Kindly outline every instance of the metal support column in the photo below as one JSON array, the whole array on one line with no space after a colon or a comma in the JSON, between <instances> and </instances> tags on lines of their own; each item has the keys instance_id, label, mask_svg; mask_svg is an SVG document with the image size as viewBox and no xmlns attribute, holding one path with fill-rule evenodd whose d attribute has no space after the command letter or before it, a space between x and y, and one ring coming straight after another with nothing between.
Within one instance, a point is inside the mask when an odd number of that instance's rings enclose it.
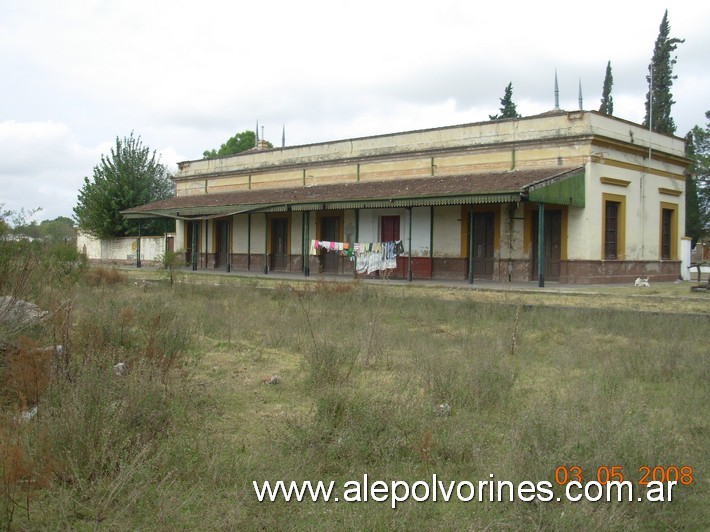
<instances>
[{"instance_id":1,"label":"metal support column","mask_svg":"<svg viewBox=\"0 0 710 532\"><path fill-rule=\"evenodd\" d=\"M434 232L434 206L430 206L430 232L429 239L430 243L429 248L429 258L433 260Z\"/></svg>"},{"instance_id":2,"label":"metal support column","mask_svg":"<svg viewBox=\"0 0 710 532\"><path fill-rule=\"evenodd\" d=\"M474 279L473 265L474 249L474 240L473 236L474 222L474 217L473 208L471 208L469 212L469 242L468 265L468 283L473 285Z\"/></svg>"},{"instance_id":3,"label":"metal support column","mask_svg":"<svg viewBox=\"0 0 710 532\"><path fill-rule=\"evenodd\" d=\"M191 257L191 262L192 270L195 271L197 270L197 257L198 249L197 251L198 239L198 222L193 220L192 225L192 239L191 246L192 250Z\"/></svg>"},{"instance_id":4,"label":"metal support column","mask_svg":"<svg viewBox=\"0 0 710 532\"><path fill-rule=\"evenodd\" d=\"M140 252L141 252L140 248L141 242L141 221L142 220L138 219L138 235L136 253L136 266L137 268L141 268L141 256Z\"/></svg>"},{"instance_id":5,"label":"metal support column","mask_svg":"<svg viewBox=\"0 0 710 532\"><path fill-rule=\"evenodd\" d=\"M308 254L310 251L308 239L306 237L306 213L301 211L301 253L303 262L301 265L301 270L305 275L306 271L306 262L308 259Z\"/></svg>"},{"instance_id":6,"label":"metal support column","mask_svg":"<svg viewBox=\"0 0 710 532\"><path fill-rule=\"evenodd\" d=\"M264 221L265 225L264 234L264 264L263 273L268 275L268 250L267 246L268 242L268 214L264 212Z\"/></svg>"},{"instance_id":7,"label":"metal support column","mask_svg":"<svg viewBox=\"0 0 710 532\"><path fill-rule=\"evenodd\" d=\"M545 270L544 247L544 204L539 204L538 219L538 247L537 251L538 255L538 287L544 287L544 275Z\"/></svg>"},{"instance_id":8,"label":"metal support column","mask_svg":"<svg viewBox=\"0 0 710 532\"><path fill-rule=\"evenodd\" d=\"M227 250L227 259L226 270L228 273L231 272L232 248L232 237L231 232L232 234L231 227L233 220L231 216L230 216L226 225Z\"/></svg>"},{"instance_id":9,"label":"metal support column","mask_svg":"<svg viewBox=\"0 0 710 532\"><path fill-rule=\"evenodd\" d=\"M412 282L412 236L412 207L408 207L409 214L408 227L408 269L407 276L408 282Z\"/></svg>"},{"instance_id":10,"label":"metal support column","mask_svg":"<svg viewBox=\"0 0 710 532\"><path fill-rule=\"evenodd\" d=\"M355 243L359 242L359 209L354 209L355 219L355 226L354 241ZM353 266L353 276L357 279L357 255L354 255ZM359 173L359 163L358 165L358 175Z\"/></svg>"},{"instance_id":11,"label":"metal support column","mask_svg":"<svg viewBox=\"0 0 710 532\"><path fill-rule=\"evenodd\" d=\"M308 210L303 213L303 227L305 231L306 235L306 244L308 251L305 258L303 262L303 274L308 278L311 274L311 247L310 249L311 241L310 233L311 229L310 227L311 223L311 214Z\"/></svg>"},{"instance_id":12,"label":"metal support column","mask_svg":"<svg viewBox=\"0 0 710 532\"><path fill-rule=\"evenodd\" d=\"M359 242L359 218L360 211L359 209L355 209L355 242Z\"/></svg>"},{"instance_id":13,"label":"metal support column","mask_svg":"<svg viewBox=\"0 0 710 532\"><path fill-rule=\"evenodd\" d=\"M251 265L251 213L248 213L247 226L247 271L250 271Z\"/></svg>"}]
</instances>

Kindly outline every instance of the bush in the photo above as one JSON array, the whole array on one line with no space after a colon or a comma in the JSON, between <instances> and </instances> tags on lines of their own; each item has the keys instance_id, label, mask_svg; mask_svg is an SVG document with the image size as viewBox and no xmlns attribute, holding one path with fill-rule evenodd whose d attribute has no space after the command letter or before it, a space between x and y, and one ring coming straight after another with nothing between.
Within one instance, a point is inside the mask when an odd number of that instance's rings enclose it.
<instances>
[{"instance_id":1,"label":"bush","mask_svg":"<svg viewBox=\"0 0 710 532\"><path fill-rule=\"evenodd\" d=\"M55 244L48 247L45 254L47 269L50 274L52 282L57 283L74 283L79 280L80 276L86 272L88 268L88 260L85 255L78 252L75 246L63 244Z\"/></svg>"},{"instance_id":2,"label":"bush","mask_svg":"<svg viewBox=\"0 0 710 532\"><path fill-rule=\"evenodd\" d=\"M173 286L175 278L176 271L181 268L184 268L187 264L185 260L185 253L182 249L177 251L167 251L161 258L162 263L171 287Z\"/></svg>"},{"instance_id":3,"label":"bush","mask_svg":"<svg viewBox=\"0 0 710 532\"><path fill-rule=\"evenodd\" d=\"M90 286L108 286L121 283L125 283L127 280L126 274L115 268L95 267L90 269L86 272L85 279L86 283Z\"/></svg>"},{"instance_id":4,"label":"bush","mask_svg":"<svg viewBox=\"0 0 710 532\"><path fill-rule=\"evenodd\" d=\"M74 282L82 268L74 253L58 246L41 259L34 245L12 247L23 252L12 256L0 245L0 266L9 275L1 281L12 295L40 298L47 308L41 321L21 328L22 335L0 335L0 399L9 415L0 421L0 527L9 529L20 514L24 519L21 527L37 527L43 516L31 511L31 504L44 488L51 487L55 517L71 515L98 524L120 516L131 502L148 497L156 476L154 467L168 438L180 423L187 402L191 401L189 372L183 371L193 330L173 304L159 293L147 295L128 286L120 290L76 289ZM124 282L126 275L114 269L95 268L85 273L88 284L102 287ZM130 371L117 374L113 365L123 361ZM48 527L61 527L61 521L53 520ZM48 274L57 280L47 284Z\"/></svg>"}]
</instances>

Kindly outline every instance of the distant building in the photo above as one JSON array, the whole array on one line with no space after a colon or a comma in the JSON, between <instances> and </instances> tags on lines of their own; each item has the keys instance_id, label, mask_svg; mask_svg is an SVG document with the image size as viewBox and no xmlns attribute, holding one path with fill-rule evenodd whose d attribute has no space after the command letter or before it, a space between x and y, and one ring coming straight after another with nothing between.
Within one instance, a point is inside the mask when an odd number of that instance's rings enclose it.
<instances>
[{"instance_id":1,"label":"distant building","mask_svg":"<svg viewBox=\"0 0 710 532\"><path fill-rule=\"evenodd\" d=\"M685 223L685 174L688 164L682 138L651 132L637 124L593 112L556 110L537 116L460 125L298 146L253 150L229 157L181 162L175 179L177 196L124 211L126 218L167 217L177 219L176 249L183 249L192 268L346 274L363 269L363 257L385 249L380 243L398 242L396 259L378 263L369 271L387 269L387 275L416 279L479 279L526 281L538 279L566 283L631 282L640 275L658 281L680 278L679 249Z\"/></svg>"}]
</instances>

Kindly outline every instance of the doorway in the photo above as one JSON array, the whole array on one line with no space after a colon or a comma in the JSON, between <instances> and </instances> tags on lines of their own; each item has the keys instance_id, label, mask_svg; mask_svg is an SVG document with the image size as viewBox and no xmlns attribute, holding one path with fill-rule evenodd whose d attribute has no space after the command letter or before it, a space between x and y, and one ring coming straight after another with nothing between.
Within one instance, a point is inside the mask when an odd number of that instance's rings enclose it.
<instances>
[{"instance_id":1,"label":"doorway","mask_svg":"<svg viewBox=\"0 0 710 532\"><path fill-rule=\"evenodd\" d=\"M338 241L340 238L340 217L336 216L320 217L320 241ZM321 265L322 273L339 273L340 258L338 253L330 252L323 249L320 251Z\"/></svg>"},{"instance_id":2,"label":"doorway","mask_svg":"<svg viewBox=\"0 0 710 532\"><path fill-rule=\"evenodd\" d=\"M288 219L284 218L275 218L271 220L271 269L284 271L288 269Z\"/></svg>"},{"instance_id":3,"label":"doorway","mask_svg":"<svg viewBox=\"0 0 710 532\"><path fill-rule=\"evenodd\" d=\"M216 248L214 268L226 267L229 261L229 220L217 220L215 226L216 233L215 237L216 241Z\"/></svg>"},{"instance_id":4,"label":"doorway","mask_svg":"<svg viewBox=\"0 0 710 532\"><path fill-rule=\"evenodd\" d=\"M495 217L493 212L484 212L480 213L474 213L473 228L473 272L475 277L492 277L494 272L494 221Z\"/></svg>"},{"instance_id":5,"label":"doorway","mask_svg":"<svg viewBox=\"0 0 710 532\"><path fill-rule=\"evenodd\" d=\"M544 261L544 270L545 280L558 281L560 277L561 257L561 243L562 215L561 211L548 211L546 210L544 214L544 224L543 231L544 247L543 251ZM531 240L532 244L532 279L536 280L539 278L538 273L538 226L539 212L536 210L532 212L532 236Z\"/></svg>"}]
</instances>

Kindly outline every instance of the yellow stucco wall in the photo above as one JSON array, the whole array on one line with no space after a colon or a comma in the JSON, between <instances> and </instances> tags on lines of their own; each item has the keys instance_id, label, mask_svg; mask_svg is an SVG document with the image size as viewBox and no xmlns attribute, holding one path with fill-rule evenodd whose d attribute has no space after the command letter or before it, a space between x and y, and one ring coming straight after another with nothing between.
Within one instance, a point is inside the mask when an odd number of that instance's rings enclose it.
<instances>
[{"instance_id":1,"label":"yellow stucco wall","mask_svg":"<svg viewBox=\"0 0 710 532\"><path fill-rule=\"evenodd\" d=\"M680 240L685 222L684 144L682 139L649 132L639 125L590 112L571 112L519 119L471 124L268 150L254 151L226 158L183 162L175 179L178 196L250 189L313 186L343 182L372 181L507 171L514 169L585 167L586 206L568 207L565 212L567 258L573 260L599 260L603 253L603 199L605 194L621 195L625 198L626 216L624 257L628 260L658 260L660 253L661 205L677 205L674 223ZM497 219L498 253L501 258L529 258L524 243L529 229L524 225L525 213L523 206L516 205L511 214L507 206L500 207ZM461 257L461 206L436 206L434 210L433 237L434 257ZM428 255L431 236L431 212L428 207L413 212L413 249L417 254ZM377 238L380 210L364 210L359 213L360 241ZM253 253L264 252L264 214L253 214L251 248ZM235 216L233 239L235 253L246 249L246 215ZM301 214L291 217L291 253L301 253ZM347 209L343 214L343 224L355 227L355 212ZM310 217L309 238L316 238L316 215ZM401 210L403 237L408 223L406 210ZM202 252L212 242L211 233L202 238ZM177 242L182 242L181 227L179 222ZM387 215L398 214L393 210L383 210Z\"/></svg>"}]
</instances>

